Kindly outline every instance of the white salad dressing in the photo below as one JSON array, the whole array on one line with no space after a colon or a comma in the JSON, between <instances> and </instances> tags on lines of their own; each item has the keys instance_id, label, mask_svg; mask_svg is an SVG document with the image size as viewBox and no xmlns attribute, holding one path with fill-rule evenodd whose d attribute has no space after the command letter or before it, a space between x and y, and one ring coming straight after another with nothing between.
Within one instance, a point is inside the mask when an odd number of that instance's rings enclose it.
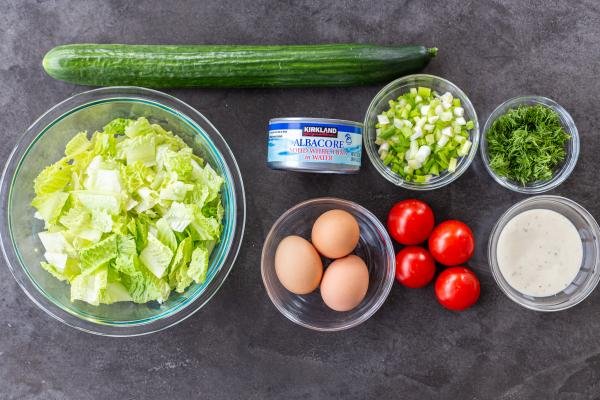
<instances>
[{"instance_id":1,"label":"white salad dressing","mask_svg":"<svg viewBox=\"0 0 600 400\"><path fill-rule=\"evenodd\" d=\"M557 212L546 209L532 209L521 213L512 218L503 228L498 239L497 250L497 256L500 272L510 286L523 294L538 297L545 297L554 295L567 288L575 278L580 268L583 256L583 245L577 229L569 219Z\"/></svg>"}]
</instances>

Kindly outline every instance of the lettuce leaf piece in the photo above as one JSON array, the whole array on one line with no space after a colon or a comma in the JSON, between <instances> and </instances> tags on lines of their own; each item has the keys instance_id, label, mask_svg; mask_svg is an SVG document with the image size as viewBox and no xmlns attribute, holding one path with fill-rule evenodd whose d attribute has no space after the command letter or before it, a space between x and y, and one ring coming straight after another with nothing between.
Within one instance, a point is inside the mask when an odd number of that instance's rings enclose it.
<instances>
[{"instance_id":1,"label":"lettuce leaf piece","mask_svg":"<svg viewBox=\"0 0 600 400\"><path fill-rule=\"evenodd\" d=\"M126 288L131 297L133 302L138 303L146 303L150 301L157 301L160 303L166 301L169 296L171 289L167 281L158 278L152 273L142 266L133 276L125 275L122 278L122 283Z\"/></svg>"},{"instance_id":2,"label":"lettuce leaf piece","mask_svg":"<svg viewBox=\"0 0 600 400\"><path fill-rule=\"evenodd\" d=\"M89 190L95 192L120 193L122 190L122 186L120 172L116 166L111 168L110 166L100 165L92 170L90 168L86 171L88 176L84 183L84 187Z\"/></svg>"},{"instance_id":3,"label":"lettuce leaf piece","mask_svg":"<svg viewBox=\"0 0 600 400\"><path fill-rule=\"evenodd\" d=\"M101 192L97 192L86 190L80 190L71 192L84 207L91 211L105 211L111 214L118 214L121 209L121 201L120 196L113 193Z\"/></svg>"},{"instance_id":4,"label":"lettuce leaf piece","mask_svg":"<svg viewBox=\"0 0 600 400\"><path fill-rule=\"evenodd\" d=\"M194 210L192 206L184 204L177 202L173 202L169 210L165 214L162 219L166 221L172 230L176 232L183 232L192 221L194 217Z\"/></svg>"},{"instance_id":5,"label":"lettuce leaf piece","mask_svg":"<svg viewBox=\"0 0 600 400\"><path fill-rule=\"evenodd\" d=\"M205 204L202 208L202 213L204 216L216 218L219 223L222 219L224 210L221 202L220 198L216 198L211 201Z\"/></svg>"},{"instance_id":6,"label":"lettuce leaf piece","mask_svg":"<svg viewBox=\"0 0 600 400\"><path fill-rule=\"evenodd\" d=\"M65 275L61 269L56 267L56 266L47 262L42 261L40 263L43 269L50 273L53 276L57 279L61 281L67 281L69 280Z\"/></svg>"},{"instance_id":7,"label":"lettuce leaf piece","mask_svg":"<svg viewBox=\"0 0 600 400\"><path fill-rule=\"evenodd\" d=\"M78 180L83 181L83 176L86 170L93 160L97 155L91 150L89 150L70 156L71 160L71 165L72 171L78 178Z\"/></svg>"},{"instance_id":8,"label":"lettuce leaf piece","mask_svg":"<svg viewBox=\"0 0 600 400\"><path fill-rule=\"evenodd\" d=\"M65 267L61 268L49 262L45 262L43 261L40 263L43 269L44 269L56 278L62 281L66 281L71 282L80 272L77 260L68 258Z\"/></svg>"},{"instance_id":9,"label":"lettuce leaf piece","mask_svg":"<svg viewBox=\"0 0 600 400\"><path fill-rule=\"evenodd\" d=\"M86 151L91 148L91 143L87 137L87 131L82 131L75 135L66 145L65 152L65 156L70 158L80 154Z\"/></svg>"},{"instance_id":10,"label":"lettuce leaf piece","mask_svg":"<svg viewBox=\"0 0 600 400\"><path fill-rule=\"evenodd\" d=\"M116 235L116 242L117 254L112 264L113 268L117 271L124 274L134 276L137 270L139 262L136 244L134 238L128 235Z\"/></svg>"},{"instance_id":11,"label":"lettuce leaf piece","mask_svg":"<svg viewBox=\"0 0 600 400\"><path fill-rule=\"evenodd\" d=\"M44 258L51 264L60 271L63 271L66 266L67 261L69 256L65 253L45 252L44 254Z\"/></svg>"},{"instance_id":12,"label":"lettuce leaf piece","mask_svg":"<svg viewBox=\"0 0 600 400\"><path fill-rule=\"evenodd\" d=\"M195 185L191 192L188 193L185 202L189 204L193 204L197 206L202 208L208 200L209 196L209 190L207 187L199 185Z\"/></svg>"},{"instance_id":13,"label":"lettuce leaf piece","mask_svg":"<svg viewBox=\"0 0 600 400\"><path fill-rule=\"evenodd\" d=\"M162 278L167 271L173 256L173 251L156 238L152 233L148 233L147 242L147 246L142 251L139 256L140 260L148 270L149 270L158 278Z\"/></svg>"},{"instance_id":14,"label":"lettuce leaf piece","mask_svg":"<svg viewBox=\"0 0 600 400\"><path fill-rule=\"evenodd\" d=\"M100 303L105 304L112 304L118 302L132 301L133 300L126 287L122 283L118 282L113 282L109 281L106 286L106 288L101 291L100 296Z\"/></svg>"},{"instance_id":15,"label":"lettuce leaf piece","mask_svg":"<svg viewBox=\"0 0 600 400\"><path fill-rule=\"evenodd\" d=\"M219 222L222 223L222 222L224 215L225 210L220 199L219 199L217 204L216 217Z\"/></svg>"},{"instance_id":16,"label":"lettuce leaf piece","mask_svg":"<svg viewBox=\"0 0 600 400\"><path fill-rule=\"evenodd\" d=\"M159 192L159 199L165 201L163 200L180 201L178 202L184 201L186 196L188 192L194 190L195 186L192 184L187 184L181 181L171 181L162 187Z\"/></svg>"},{"instance_id":17,"label":"lettuce leaf piece","mask_svg":"<svg viewBox=\"0 0 600 400\"><path fill-rule=\"evenodd\" d=\"M38 236L43 245L46 252L61 253L68 253L71 247L65 238L64 234L61 232L52 232L44 231L38 233Z\"/></svg>"},{"instance_id":18,"label":"lettuce leaf piece","mask_svg":"<svg viewBox=\"0 0 600 400\"><path fill-rule=\"evenodd\" d=\"M110 157L114 157L116 153L116 146L117 142L114 135L109 133L103 132L95 132L92 136L91 142L94 154L103 156L108 158Z\"/></svg>"},{"instance_id":19,"label":"lettuce leaf piece","mask_svg":"<svg viewBox=\"0 0 600 400\"><path fill-rule=\"evenodd\" d=\"M155 137L151 134L146 136L139 136L119 143L118 149L120 156L118 157L126 159L127 166L139 161L149 166L156 164L156 150Z\"/></svg>"},{"instance_id":20,"label":"lettuce leaf piece","mask_svg":"<svg viewBox=\"0 0 600 400\"><path fill-rule=\"evenodd\" d=\"M149 224L149 220L147 216L143 215L139 215L137 218L131 219L128 225L128 230L133 236L135 240L138 253L142 251L142 249L146 247L147 243L148 230Z\"/></svg>"},{"instance_id":21,"label":"lettuce leaf piece","mask_svg":"<svg viewBox=\"0 0 600 400\"><path fill-rule=\"evenodd\" d=\"M156 161L155 158L155 138L152 136L145 136L132 139L128 148L127 160L127 164L131 164L139 161L147 165L154 165Z\"/></svg>"},{"instance_id":22,"label":"lettuce leaf piece","mask_svg":"<svg viewBox=\"0 0 600 400\"><path fill-rule=\"evenodd\" d=\"M43 170L40 173L34 180L34 188L36 196L43 195L63 190L70 181L72 172L72 166L68 163L66 159L61 159L61 160L47 167Z\"/></svg>"},{"instance_id":23,"label":"lettuce leaf piece","mask_svg":"<svg viewBox=\"0 0 600 400\"><path fill-rule=\"evenodd\" d=\"M216 218L212 217L206 217L197 207L194 211L194 216L192 221L190 225L190 230L193 240L208 240L215 239L219 238L220 234L221 224Z\"/></svg>"},{"instance_id":24,"label":"lettuce leaf piece","mask_svg":"<svg viewBox=\"0 0 600 400\"><path fill-rule=\"evenodd\" d=\"M84 301L92 305L99 305L103 290L107 287L108 267L105 265L99 267L91 272L86 274L81 274L75 277L71 282L71 301L79 300Z\"/></svg>"},{"instance_id":25,"label":"lettuce leaf piece","mask_svg":"<svg viewBox=\"0 0 600 400\"><path fill-rule=\"evenodd\" d=\"M121 135L125 134L126 129L132 122L132 120L123 118L118 118L113 120L103 127L103 132L112 135Z\"/></svg>"},{"instance_id":26,"label":"lettuce leaf piece","mask_svg":"<svg viewBox=\"0 0 600 400\"><path fill-rule=\"evenodd\" d=\"M63 208L70 194L63 192L52 192L52 193L37 195L32 201L31 205L36 208L38 213L47 224L55 224L61 215Z\"/></svg>"},{"instance_id":27,"label":"lettuce leaf piece","mask_svg":"<svg viewBox=\"0 0 600 400\"><path fill-rule=\"evenodd\" d=\"M193 167L191 162L192 148L185 148L176 152L168 150L164 156L164 166L167 172L174 173L180 178L178 179L184 179L192 173Z\"/></svg>"},{"instance_id":28,"label":"lettuce leaf piece","mask_svg":"<svg viewBox=\"0 0 600 400\"><path fill-rule=\"evenodd\" d=\"M130 193L136 192L140 187L148 185L149 183L153 181L156 174L151 168L147 166L141 161L137 161L133 163L126 166L122 166L122 175L124 178L124 182L126 190Z\"/></svg>"},{"instance_id":29,"label":"lettuce leaf piece","mask_svg":"<svg viewBox=\"0 0 600 400\"><path fill-rule=\"evenodd\" d=\"M184 140L178 136L174 135L172 132L164 130L160 125L154 124L153 127L159 139L159 143L167 145L171 150L176 151L188 147Z\"/></svg>"},{"instance_id":30,"label":"lettuce leaf piece","mask_svg":"<svg viewBox=\"0 0 600 400\"><path fill-rule=\"evenodd\" d=\"M139 188L136 193L139 203L133 208L139 213L141 213L151 209L158 203L158 194L153 190L145 186Z\"/></svg>"},{"instance_id":31,"label":"lettuce leaf piece","mask_svg":"<svg viewBox=\"0 0 600 400\"><path fill-rule=\"evenodd\" d=\"M95 269L102 264L106 264L117 256L117 235L112 234L99 242L87 248L81 250L79 256L81 266L82 274L85 274Z\"/></svg>"},{"instance_id":32,"label":"lettuce leaf piece","mask_svg":"<svg viewBox=\"0 0 600 400\"><path fill-rule=\"evenodd\" d=\"M131 122L126 126L124 130L124 134L130 138L134 138L140 136L144 136L155 133L154 129L147 119L143 117L141 117L136 120Z\"/></svg>"},{"instance_id":33,"label":"lettuce leaf piece","mask_svg":"<svg viewBox=\"0 0 600 400\"><path fill-rule=\"evenodd\" d=\"M113 221L111 215L104 210L94 210L92 213L92 218L91 222L94 227L101 232L105 233L107 232L111 232L113 228Z\"/></svg>"},{"instance_id":34,"label":"lettuce leaf piece","mask_svg":"<svg viewBox=\"0 0 600 400\"><path fill-rule=\"evenodd\" d=\"M209 252L205 248L201 247L196 247L192 253L191 260L188 268L187 275L197 283L201 284L205 282L207 274L209 261Z\"/></svg>"},{"instance_id":35,"label":"lettuce leaf piece","mask_svg":"<svg viewBox=\"0 0 600 400\"><path fill-rule=\"evenodd\" d=\"M183 293L188 286L193 282L193 278L188 275L188 267L192 254L192 241L190 237L185 237L179 244L173 258L168 277L170 287L174 288L179 293Z\"/></svg>"},{"instance_id":36,"label":"lettuce leaf piece","mask_svg":"<svg viewBox=\"0 0 600 400\"><path fill-rule=\"evenodd\" d=\"M156 236L159 241L171 249L172 252L175 252L177 248L177 240L175 235L168 222L164 218L160 218L156 223L157 232Z\"/></svg>"},{"instance_id":37,"label":"lettuce leaf piece","mask_svg":"<svg viewBox=\"0 0 600 400\"><path fill-rule=\"evenodd\" d=\"M61 216L59 220L60 224L66 228L68 233L78 238L81 238L92 242L96 242L100 240L103 233L93 225L91 213L81 205L76 206L72 207Z\"/></svg>"},{"instance_id":38,"label":"lettuce leaf piece","mask_svg":"<svg viewBox=\"0 0 600 400\"><path fill-rule=\"evenodd\" d=\"M192 160L192 165L193 169L192 173L194 178L203 186L207 187L209 191L208 201L212 200L218 196L220 192L222 184L224 183L224 179L219 175L214 170L209 164L206 164L203 169L196 161Z\"/></svg>"}]
</instances>

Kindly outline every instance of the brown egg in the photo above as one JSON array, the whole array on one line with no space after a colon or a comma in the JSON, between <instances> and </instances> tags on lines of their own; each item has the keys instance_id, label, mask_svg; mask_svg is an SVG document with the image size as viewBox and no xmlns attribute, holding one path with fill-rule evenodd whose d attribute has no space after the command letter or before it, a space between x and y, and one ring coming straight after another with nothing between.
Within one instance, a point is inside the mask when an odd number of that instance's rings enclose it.
<instances>
[{"instance_id":1,"label":"brown egg","mask_svg":"<svg viewBox=\"0 0 600 400\"><path fill-rule=\"evenodd\" d=\"M321 258L311 243L299 236L292 235L284 238L279 244L276 250L275 257L275 269L277 277L283 286L288 290L296 294L306 294L312 292L319 286L323 273L323 267Z\"/></svg>"},{"instance_id":2,"label":"brown egg","mask_svg":"<svg viewBox=\"0 0 600 400\"><path fill-rule=\"evenodd\" d=\"M364 261L359 257L355 255L350 255L334 261L326 268L321 284L320 289L323 300L327 306L336 311L348 311L359 305L364 298L367 292L369 283L369 274L368 269Z\"/></svg>"},{"instance_id":3,"label":"brown egg","mask_svg":"<svg viewBox=\"0 0 600 400\"><path fill-rule=\"evenodd\" d=\"M351 214L343 210L335 209L323 213L314 223L311 236L312 242L318 251L327 258L338 258L343 257L351 253L358 243L360 235L360 230L359 225L355 217Z\"/></svg>"}]
</instances>

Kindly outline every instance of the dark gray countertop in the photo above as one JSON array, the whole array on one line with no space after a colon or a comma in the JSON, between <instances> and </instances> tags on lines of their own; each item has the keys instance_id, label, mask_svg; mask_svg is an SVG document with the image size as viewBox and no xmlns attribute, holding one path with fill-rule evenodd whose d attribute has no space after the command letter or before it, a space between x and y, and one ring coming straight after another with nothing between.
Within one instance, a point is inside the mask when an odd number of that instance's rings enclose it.
<instances>
[{"instance_id":1,"label":"dark gray countertop","mask_svg":"<svg viewBox=\"0 0 600 400\"><path fill-rule=\"evenodd\" d=\"M167 398L256 399L344 398L351 399L588 399L600 397L600 290L572 310L548 315L522 309L500 293L487 269L485 250L491 226L505 209L525 197L503 189L488 176L479 158L457 182L433 192L419 194L395 188L377 174L365 157L361 173L354 176L329 176L275 172L265 168L265 124L273 116L320 116L361 121L368 104L380 86L341 89L245 90L167 90L205 114L225 136L237 157L246 185L248 218L244 243L233 271L217 295L206 307L180 325L150 336L128 339L103 338L76 331L48 317L24 296L2 261L0 271L0 399L163 399ZM414 43L440 47L439 55L425 71L452 80L470 96L482 124L493 108L506 99L521 94L540 94L555 99L571 113L581 133L582 153L573 175L553 193L570 197L600 218L597 189L599 138L597 127L600 63L600 6L594 0L573 2L539 1L384 2L366 1L311 2L262 0L242 3L234 0L120 2L14 1L0 1L0 160L5 160L20 134L47 108L84 89L50 79L41 68L42 55L54 45L72 42L177 43L309 43L332 42ZM386 303L367 323L346 332L324 335L296 326L279 314L268 298L261 282L259 261L262 242L272 223L283 211L304 199L328 195L354 200L383 218L393 202L414 195L431 203L439 218L461 218L473 227L478 241L473 267L479 270L483 288L479 304L465 313L450 313L438 306L431 289L407 290L395 285Z\"/></svg>"}]
</instances>

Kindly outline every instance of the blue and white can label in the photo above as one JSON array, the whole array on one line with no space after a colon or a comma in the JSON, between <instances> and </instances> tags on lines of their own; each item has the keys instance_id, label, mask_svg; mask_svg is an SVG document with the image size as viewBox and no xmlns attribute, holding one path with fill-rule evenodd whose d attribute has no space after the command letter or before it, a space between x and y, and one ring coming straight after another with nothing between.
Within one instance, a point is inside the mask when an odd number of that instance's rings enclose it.
<instances>
[{"instance_id":1,"label":"blue and white can label","mask_svg":"<svg viewBox=\"0 0 600 400\"><path fill-rule=\"evenodd\" d=\"M358 171L361 165L362 143L362 124L350 121L331 119L309 118L278 118L270 120L268 128L268 166L272 168L321 173L353 173Z\"/></svg>"}]
</instances>

